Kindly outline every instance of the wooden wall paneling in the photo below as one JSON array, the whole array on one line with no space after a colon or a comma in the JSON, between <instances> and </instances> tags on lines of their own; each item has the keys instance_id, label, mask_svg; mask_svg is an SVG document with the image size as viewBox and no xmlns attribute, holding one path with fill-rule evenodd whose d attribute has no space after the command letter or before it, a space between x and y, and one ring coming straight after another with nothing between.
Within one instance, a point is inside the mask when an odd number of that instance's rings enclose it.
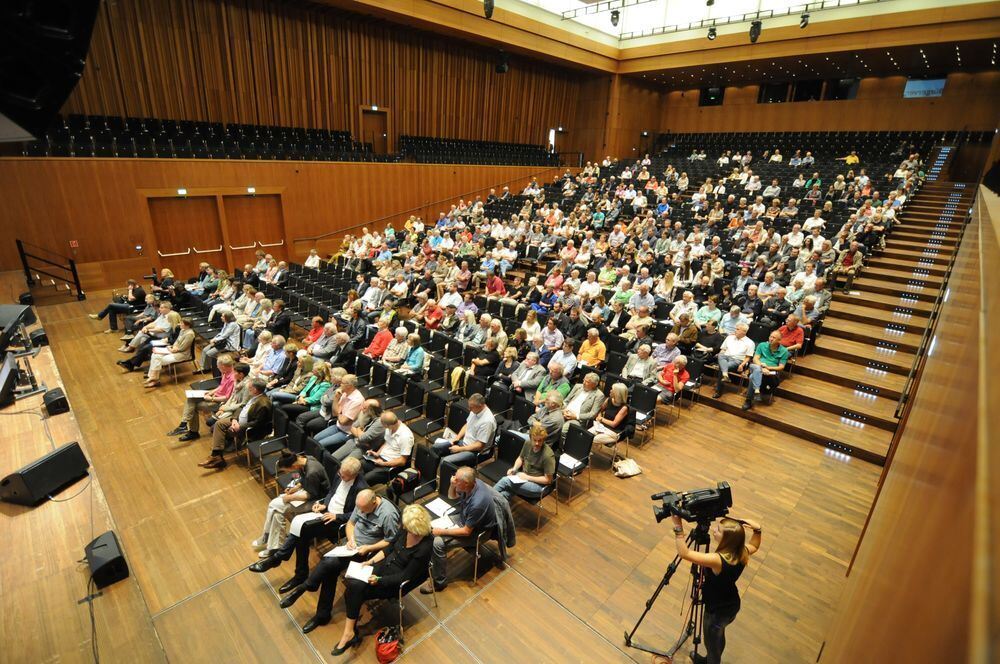
<instances>
[{"instance_id":1,"label":"wooden wall paneling","mask_svg":"<svg viewBox=\"0 0 1000 664\"><path fill-rule=\"evenodd\" d=\"M190 252L179 256L158 256L160 265L169 268L180 278L196 274L199 263L204 262L225 268L227 264L216 196L190 196L183 198L148 198L150 216L157 242L158 251L162 254L176 254L190 250Z\"/></svg>"},{"instance_id":2,"label":"wooden wall paneling","mask_svg":"<svg viewBox=\"0 0 1000 664\"><path fill-rule=\"evenodd\" d=\"M272 255L279 261L287 258L287 243L276 246L257 247L258 243L266 245L273 245L286 241L283 225L281 197L277 194L263 195L221 196L223 217L223 227L229 229L227 242L231 252L233 271L237 270L245 264L254 262L256 252L259 248Z\"/></svg>"},{"instance_id":3,"label":"wooden wall paneling","mask_svg":"<svg viewBox=\"0 0 1000 664\"><path fill-rule=\"evenodd\" d=\"M511 180L511 190L519 191L533 173L549 181L562 169L515 166L464 166L396 163L350 163L158 159L0 158L0 243L0 270L17 270L20 266L14 239L19 238L76 259L79 264L136 259L136 246L141 244L148 265L154 264L158 247L146 197L175 197L177 187L187 188L189 196L244 195L247 186L255 186L258 195L281 194L284 235L290 258L303 259L309 243L292 248L291 239L324 234L413 208L423 211L425 219L448 205L431 203L470 192L485 195L490 188ZM70 251L69 240L77 240L80 248ZM106 285L119 285L117 278Z\"/></svg>"},{"instance_id":4,"label":"wooden wall paneling","mask_svg":"<svg viewBox=\"0 0 1000 664\"><path fill-rule=\"evenodd\" d=\"M990 433L983 428L998 404L986 401L984 388L998 371L998 359L988 352L988 334L1000 321L1000 309L989 281L1000 267L996 236L984 231L989 222L981 194L961 245L949 283L950 297L944 301L920 381L908 404L908 416L837 611L829 630L823 657L824 662L879 661L992 661L988 633L972 638L971 611L985 601L978 593L996 593L996 544L984 536L990 525L981 515L989 514L990 500L995 498L997 471L995 445L987 445ZM993 615L988 627L995 638L997 615Z\"/></svg>"}]
</instances>

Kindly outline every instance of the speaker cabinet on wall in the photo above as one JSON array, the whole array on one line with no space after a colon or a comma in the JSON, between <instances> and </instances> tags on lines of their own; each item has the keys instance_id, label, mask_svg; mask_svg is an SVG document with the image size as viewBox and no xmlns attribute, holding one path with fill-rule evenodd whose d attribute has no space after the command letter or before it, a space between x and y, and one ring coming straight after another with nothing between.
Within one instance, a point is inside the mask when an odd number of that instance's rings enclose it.
<instances>
[{"instance_id":1,"label":"speaker cabinet on wall","mask_svg":"<svg viewBox=\"0 0 1000 664\"><path fill-rule=\"evenodd\" d=\"M0 500L16 504L34 506L67 485L87 475L89 464L77 442L71 442L0 480Z\"/></svg>"},{"instance_id":2,"label":"speaker cabinet on wall","mask_svg":"<svg viewBox=\"0 0 1000 664\"><path fill-rule=\"evenodd\" d=\"M42 136L82 76L100 0L3 0L0 4L0 141L23 140Z\"/></svg>"},{"instance_id":3,"label":"speaker cabinet on wall","mask_svg":"<svg viewBox=\"0 0 1000 664\"><path fill-rule=\"evenodd\" d=\"M85 547L85 554L94 582L98 589L129 577L129 569L114 531L107 531Z\"/></svg>"},{"instance_id":4,"label":"speaker cabinet on wall","mask_svg":"<svg viewBox=\"0 0 1000 664\"><path fill-rule=\"evenodd\" d=\"M43 397L44 406L48 415L52 416L64 413L69 412L70 408L66 396L61 388L56 388L46 392Z\"/></svg>"}]
</instances>

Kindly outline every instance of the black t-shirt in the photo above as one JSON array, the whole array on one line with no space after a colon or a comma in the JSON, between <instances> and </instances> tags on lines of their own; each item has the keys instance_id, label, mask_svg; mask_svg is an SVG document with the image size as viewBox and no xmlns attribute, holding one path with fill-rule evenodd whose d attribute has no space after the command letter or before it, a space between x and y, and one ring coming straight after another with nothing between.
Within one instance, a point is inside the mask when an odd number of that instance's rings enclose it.
<instances>
[{"instance_id":1,"label":"black t-shirt","mask_svg":"<svg viewBox=\"0 0 1000 664\"><path fill-rule=\"evenodd\" d=\"M745 564L739 563L734 564L721 557L722 561L722 568L719 574L715 574L712 570L705 568L704 573L704 582L702 592L706 610L713 611L723 607L728 607L732 606L739 607L740 603L740 597L736 583L745 568Z\"/></svg>"},{"instance_id":2,"label":"black t-shirt","mask_svg":"<svg viewBox=\"0 0 1000 664\"><path fill-rule=\"evenodd\" d=\"M501 361L501 357L498 351L496 349L487 351L485 350L481 352L480 359L486 360L486 364L477 366L475 374L479 376L491 376L496 373L497 368Z\"/></svg>"},{"instance_id":3,"label":"black t-shirt","mask_svg":"<svg viewBox=\"0 0 1000 664\"><path fill-rule=\"evenodd\" d=\"M717 331L713 333L709 333L702 329L699 333L697 342L702 345L713 349L713 352L718 352L724 342L722 335Z\"/></svg>"}]
</instances>

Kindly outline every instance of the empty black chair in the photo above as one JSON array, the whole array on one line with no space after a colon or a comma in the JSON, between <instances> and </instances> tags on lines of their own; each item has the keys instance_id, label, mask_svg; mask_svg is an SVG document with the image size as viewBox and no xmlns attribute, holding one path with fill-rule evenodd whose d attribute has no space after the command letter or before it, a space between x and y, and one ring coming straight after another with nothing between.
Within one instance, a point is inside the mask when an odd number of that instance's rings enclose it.
<instances>
[{"instance_id":1,"label":"empty black chair","mask_svg":"<svg viewBox=\"0 0 1000 664\"><path fill-rule=\"evenodd\" d=\"M370 383L361 390L365 398L377 398L386 394L386 384L389 379L390 370L384 365L380 363L373 363Z\"/></svg>"},{"instance_id":2,"label":"empty black chair","mask_svg":"<svg viewBox=\"0 0 1000 664\"><path fill-rule=\"evenodd\" d=\"M407 379L403 374L390 370L384 394L382 398L382 405L384 409L392 409L401 406L407 389Z\"/></svg>"},{"instance_id":3,"label":"empty black chair","mask_svg":"<svg viewBox=\"0 0 1000 664\"><path fill-rule=\"evenodd\" d=\"M497 458L478 469L479 475L495 484L512 468L525 443L521 437L510 431L501 431L497 448Z\"/></svg>"},{"instance_id":4,"label":"empty black chair","mask_svg":"<svg viewBox=\"0 0 1000 664\"><path fill-rule=\"evenodd\" d=\"M431 451L428 445L418 444L413 447L414 467L418 474L418 482L411 490L396 496L396 503L412 504L433 493L437 490L438 474L440 460L438 456Z\"/></svg>"},{"instance_id":5,"label":"empty black chair","mask_svg":"<svg viewBox=\"0 0 1000 664\"><path fill-rule=\"evenodd\" d=\"M414 434L422 437L428 439L435 435L443 429L445 424L445 414L447 402L442 396L434 392L431 392L426 395L426 399L424 411L424 417L407 423L407 425Z\"/></svg>"},{"instance_id":6,"label":"empty black chair","mask_svg":"<svg viewBox=\"0 0 1000 664\"><path fill-rule=\"evenodd\" d=\"M421 416L424 410L424 401L427 391L422 382L416 382L408 385L403 405L393 410L393 411L401 421L407 421L415 419Z\"/></svg>"},{"instance_id":7,"label":"empty black chair","mask_svg":"<svg viewBox=\"0 0 1000 664\"><path fill-rule=\"evenodd\" d=\"M570 489L567 499L567 503L572 499L576 478L586 471L588 476L587 489L590 490L590 460L593 444L593 434L581 427L571 426L568 431L564 443L564 449L557 462L556 484L560 478L570 481Z\"/></svg>"}]
</instances>

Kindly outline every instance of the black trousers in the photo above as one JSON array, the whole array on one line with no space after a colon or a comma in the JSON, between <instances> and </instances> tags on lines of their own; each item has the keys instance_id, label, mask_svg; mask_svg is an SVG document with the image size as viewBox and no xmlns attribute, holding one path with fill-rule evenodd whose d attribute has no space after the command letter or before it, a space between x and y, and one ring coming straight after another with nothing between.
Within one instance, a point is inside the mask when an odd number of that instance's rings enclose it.
<instances>
[{"instance_id":1,"label":"black trousers","mask_svg":"<svg viewBox=\"0 0 1000 664\"><path fill-rule=\"evenodd\" d=\"M393 599L398 597L399 587L381 586L373 586L368 583L354 579L345 579L345 614L348 619L358 620L362 606L365 601L371 599Z\"/></svg>"},{"instance_id":2,"label":"black trousers","mask_svg":"<svg viewBox=\"0 0 1000 664\"><path fill-rule=\"evenodd\" d=\"M304 583L306 589L313 592L320 590L319 594L315 616L318 621L329 621L332 616L332 608L335 597L337 582L339 578L347 569L351 561L362 562L366 558L362 556L355 556L350 558L332 556L323 558L309 574Z\"/></svg>"},{"instance_id":3,"label":"black trousers","mask_svg":"<svg viewBox=\"0 0 1000 664\"><path fill-rule=\"evenodd\" d=\"M138 347L131 357L126 361L133 369L137 369L147 362L151 357L154 346L149 342Z\"/></svg>"},{"instance_id":4,"label":"black trousers","mask_svg":"<svg viewBox=\"0 0 1000 664\"><path fill-rule=\"evenodd\" d=\"M98 318L102 319L107 316L109 317L109 326L112 331L118 331L118 326L117 319L118 315L130 314L134 311L131 305L122 303L111 302L98 314Z\"/></svg>"},{"instance_id":5,"label":"black trousers","mask_svg":"<svg viewBox=\"0 0 1000 664\"><path fill-rule=\"evenodd\" d=\"M379 485L388 483L397 471L401 470L401 467L394 467L378 466L366 458L362 459L362 470L365 480L369 487L374 487Z\"/></svg>"},{"instance_id":6,"label":"black trousers","mask_svg":"<svg viewBox=\"0 0 1000 664\"><path fill-rule=\"evenodd\" d=\"M282 561L288 561L295 555L295 566L293 578L300 582L304 582L309 575L309 562L310 548L315 540L326 539L335 543L341 524L338 520L328 524L318 519L307 523L302 526L299 536L289 534L281 547L271 554Z\"/></svg>"},{"instance_id":7,"label":"black trousers","mask_svg":"<svg viewBox=\"0 0 1000 664\"><path fill-rule=\"evenodd\" d=\"M726 606L716 607L710 610L706 607L704 615L704 639L707 652L707 664L720 664L722 653L725 647L725 629L735 618L740 608L739 603Z\"/></svg>"}]
</instances>

